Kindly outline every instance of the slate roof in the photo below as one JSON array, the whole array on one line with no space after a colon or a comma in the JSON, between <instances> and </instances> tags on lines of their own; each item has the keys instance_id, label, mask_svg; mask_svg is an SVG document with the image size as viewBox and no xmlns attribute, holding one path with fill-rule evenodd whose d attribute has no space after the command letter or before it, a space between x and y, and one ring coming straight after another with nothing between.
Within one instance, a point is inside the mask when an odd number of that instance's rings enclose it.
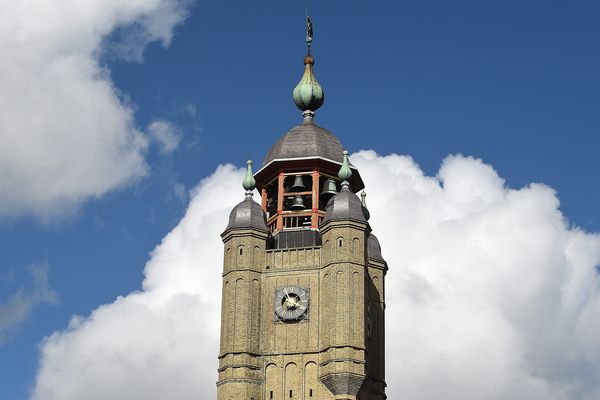
<instances>
[{"instance_id":1,"label":"slate roof","mask_svg":"<svg viewBox=\"0 0 600 400\"><path fill-rule=\"evenodd\" d=\"M385 262L385 261L382 256L380 244L378 238L372 233L369 235L367 247L368 253L368 257L376 260Z\"/></svg>"},{"instance_id":2,"label":"slate roof","mask_svg":"<svg viewBox=\"0 0 600 400\"><path fill-rule=\"evenodd\" d=\"M266 216L261 206L253 200L251 196L247 195L244 201L243 201L234 207L230 214L228 226L225 231L236 228L241 229L254 229L263 231L267 231Z\"/></svg>"},{"instance_id":3,"label":"slate roof","mask_svg":"<svg viewBox=\"0 0 600 400\"><path fill-rule=\"evenodd\" d=\"M326 214L322 222L323 223L336 220L352 220L367 223L367 220L363 211L362 203L358 196L352 192L347 184L343 184L339 193L332 197L329 201L326 208Z\"/></svg>"},{"instance_id":4,"label":"slate roof","mask_svg":"<svg viewBox=\"0 0 600 400\"><path fill-rule=\"evenodd\" d=\"M267 154L263 163L263 167L274 160L280 159L303 158L319 157L342 163L343 159L343 146L337 137L327 130L311 122L296 126L279 139L271 148Z\"/></svg>"}]
</instances>

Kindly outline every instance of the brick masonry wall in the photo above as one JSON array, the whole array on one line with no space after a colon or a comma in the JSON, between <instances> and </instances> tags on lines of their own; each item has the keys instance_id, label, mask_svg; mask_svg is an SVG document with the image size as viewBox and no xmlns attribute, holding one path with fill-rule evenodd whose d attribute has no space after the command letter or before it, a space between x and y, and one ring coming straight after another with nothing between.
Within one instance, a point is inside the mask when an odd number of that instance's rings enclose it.
<instances>
[{"instance_id":1,"label":"brick masonry wall","mask_svg":"<svg viewBox=\"0 0 600 400\"><path fill-rule=\"evenodd\" d=\"M323 232L323 246L297 249L266 250L266 234L247 230L238 230L225 236L220 358L217 400L277 400L292 399L338 400L345 399L359 400L384 399L384 267L383 263L367 259L366 246L368 235L366 226L357 223L333 222ZM292 323L277 321L274 311L275 293L278 288L293 285L310 290L310 301L306 319Z\"/></svg>"}]
</instances>

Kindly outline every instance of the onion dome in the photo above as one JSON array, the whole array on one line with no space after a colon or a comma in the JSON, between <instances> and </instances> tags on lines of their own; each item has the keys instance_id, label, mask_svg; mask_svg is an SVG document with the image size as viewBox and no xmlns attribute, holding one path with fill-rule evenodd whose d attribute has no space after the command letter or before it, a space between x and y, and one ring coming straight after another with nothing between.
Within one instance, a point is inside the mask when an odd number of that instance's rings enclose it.
<instances>
[{"instance_id":1,"label":"onion dome","mask_svg":"<svg viewBox=\"0 0 600 400\"><path fill-rule=\"evenodd\" d=\"M303 76L293 91L293 98L296 105L303 113L304 119L311 119L314 117L315 111L323 105L324 101L324 93L313 72L314 58L309 54L304 58L305 70Z\"/></svg>"},{"instance_id":2,"label":"onion dome","mask_svg":"<svg viewBox=\"0 0 600 400\"><path fill-rule=\"evenodd\" d=\"M231 229L252 229L267 232L266 216L261 206L252 199L254 189L256 188L256 183L252 173L252 161L248 159L247 166L247 172L242 184L243 188L246 190L245 199L240 203L234 207L229 216L229 222L225 232Z\"/></svg>"},{"instance_id":3,"label":"onion dome","mask_svg":"<svg viewBox=\"0 0 600 400\"><path fill-rule=\"evenodd\" d=\"M378 239L375 235L371 233L369 236L367 246L368 258L373 259L379 261L385 262L384 258L382 257L380 244Z\"/></svg>"}]
</instances>

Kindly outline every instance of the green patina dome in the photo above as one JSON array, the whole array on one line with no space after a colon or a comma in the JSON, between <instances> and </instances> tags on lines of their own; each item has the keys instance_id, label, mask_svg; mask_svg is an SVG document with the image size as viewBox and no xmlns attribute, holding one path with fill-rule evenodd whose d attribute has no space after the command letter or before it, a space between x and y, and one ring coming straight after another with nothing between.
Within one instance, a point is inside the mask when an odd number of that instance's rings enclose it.
<instances>
[{"instance_id":1,"label":"green patina dome","mask_svg":"<svg viewBox=\"0 0 600 400\"><path fill-rule=\"evenodd\" d=\"M304 58L305 69L303 77L293 91L293 98L296 105L299 109L305 113L307 112L312 113L322 106L324 102L324 93L322 88L316 79L313 72L314 59L309 54Z\"/></svg>"}]
</instances>

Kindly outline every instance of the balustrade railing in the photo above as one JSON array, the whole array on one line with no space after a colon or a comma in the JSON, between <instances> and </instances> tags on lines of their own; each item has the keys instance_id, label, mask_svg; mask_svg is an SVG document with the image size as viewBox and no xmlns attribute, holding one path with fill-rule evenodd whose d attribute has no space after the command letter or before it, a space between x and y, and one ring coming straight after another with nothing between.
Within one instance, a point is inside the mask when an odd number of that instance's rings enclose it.
<instances>
[{"instance_id":1,"label":"balustrade railing","mask_svg":"<svg viewBox=\"0 0 600 400\"><path fill-rule=\"evenodd\" d=\"M314 214L310 211L297 212L289 211L285 211L281 214L282 224L282 229L287 229L310 228L312 224L312 219ZM270 217L267 222L268 228L270 233L273 233L277 231L277 222L280 215L277 214ZM317 221L317 226L319 226L323 220L325 213L324 211L319 211L316 215Z\"/></svg>"}]
</instances>

